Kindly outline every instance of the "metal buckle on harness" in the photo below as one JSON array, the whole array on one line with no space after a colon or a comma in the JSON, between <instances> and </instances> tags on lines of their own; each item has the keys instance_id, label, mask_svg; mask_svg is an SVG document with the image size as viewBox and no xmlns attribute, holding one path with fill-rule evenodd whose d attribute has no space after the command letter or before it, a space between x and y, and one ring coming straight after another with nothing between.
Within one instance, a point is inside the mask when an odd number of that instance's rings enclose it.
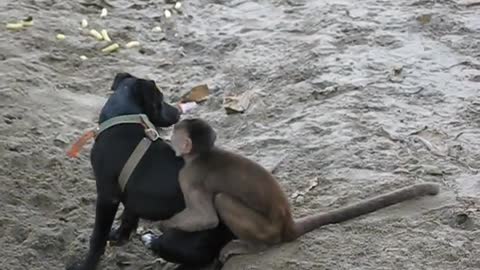
<instances>
[{"instance_id":1,"label":"metal buckle on harness","mask_svg":"<svg viewBox=\"0 0 480 270\"><path fill-rule=\"evenodd\" d=\"M146 128L145 131L146 136L151 140L154 141L160 138L160 136L157 130L153 128Z\"/></svg>"}]
</instances>

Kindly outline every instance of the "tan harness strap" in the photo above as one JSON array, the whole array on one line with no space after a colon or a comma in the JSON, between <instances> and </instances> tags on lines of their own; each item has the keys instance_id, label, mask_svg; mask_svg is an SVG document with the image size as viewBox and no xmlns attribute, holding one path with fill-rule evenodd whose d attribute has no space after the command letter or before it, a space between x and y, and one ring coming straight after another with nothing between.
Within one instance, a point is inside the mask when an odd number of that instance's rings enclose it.
<instances>
[{"instance_id":1,"label":"tan harness strap","mask_svg":"<svg viewBox=\"0 0 480 270\"><path fill-rule=\"evenodd\" d=\"M134 150L129 157L122 169L118 178L119 185L122 192L123 193L130 177L136 167L152 143L160 138L155 126L151 123L145 114L134 114L130 115L125 115L114 117L101 123L99 127L84 134L72 147L67 154L72 157L77 156L80 149L89 139L98 137L100 133L114 126L122 124L139 124L144 127L145 137L139 142Z\"/></svg>"},{"instance_id":2,"label":"tan harness strap","mask_svg":"<svg viewBox=\"0 0 480 270\"><path fill-rule=\"evenodd\" d=\"M137 165L144 155L150 146L152 142L149 138L145 137L137 144L137 146L136 147L130 156L122 169L118 179L119 184L122 192L124 192L127 183L130 177Z\"/></svg>"}]
</instances>

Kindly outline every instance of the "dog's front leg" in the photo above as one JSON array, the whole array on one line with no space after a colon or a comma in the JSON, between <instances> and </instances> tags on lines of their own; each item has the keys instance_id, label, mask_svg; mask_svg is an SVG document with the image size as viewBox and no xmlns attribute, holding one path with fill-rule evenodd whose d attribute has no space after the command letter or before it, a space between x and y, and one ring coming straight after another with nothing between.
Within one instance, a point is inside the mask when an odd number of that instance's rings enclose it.
<instances>
[{"instance_id":1,"label":"dog's front leg","mask_svg":"<svg viewBox=\"0 0 480 270\"><path fill-rule=\"evenodd\" d=\"M138 226L139 218L126 208L125 208L122 214L121 218L121 222L118 228L113 228L110 232L109 239L114 246L120 246L126 243L129 239L131 234Z\"/></svg>"},{"instance_id":2,"label":"dog's front leg","mask_svg":"<svg viewBox=\"0 0 480 270\"><path fill-rule=\"evenodd\" d=\"M109 233L117 210L118 208L119 202L115 202L111 200L101 199L103 198L97 197L96 210L94 227L92 235L90 239L90 247L87 256L83 262L79 262L67 268L69 270L94 270L104 252Z\"/></svg>"}]
</instances>

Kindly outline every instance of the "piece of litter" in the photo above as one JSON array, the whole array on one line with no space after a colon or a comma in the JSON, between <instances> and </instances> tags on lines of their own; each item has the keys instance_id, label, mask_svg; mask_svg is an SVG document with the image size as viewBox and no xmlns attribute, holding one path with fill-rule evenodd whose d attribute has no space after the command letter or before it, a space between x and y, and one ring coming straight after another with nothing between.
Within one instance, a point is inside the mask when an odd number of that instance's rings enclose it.
<instances>
[{"instance_id":1,"label":"piece of litter","mask_svg":"<svg viewBox=\"0 0 480 270\"><path fill-rule=\"evenodd\" d=\"M23 28L24 27L23 22L18 22L20 23L8 23L6 24L6 28L12 30L18 30Z\"/></svg>"},{"instance_id":2,"label":"piece of litter","mask_svg":"<svg viewBox=\"0 0 480 270\"><path fill-rule=\"evenodd\" d=\"M395 65L390 73L389 75L388 73L388 80L392 82L397 83L402 82L404 78L404 75L402 74L403 70L403 66L401 65Z\"/></svg>"},{"instance_id":3,"label":"piece of litter","mask_svg":"<svg viewBox=\"0 0 480 270\"><path fill-rule=\"evenodd\" d=\"M19 21L15 23L8 23L6 24L6 28L10 30L19 30L24 28L25 27L33 26L33 18L32 16L28 16L27 18L21 21Z\"/></svg>"},{"instance_id":4,"label":"piece of litter","mask_svg":"<svg viewBox=\"0 0 480 270\"><path fill-rule=\"evenodd\" d=\"M298 197L298 196L302 195L302 192L298 191L296 191L290 196L294 199Z\"/></svg>"},{"instance_id":5,"label":"piece of litter","mask_svg":"<svg viewBox=\"0 0 480 270\"><path fill-rule=\"evenodd\" d=\"M310 191L316 187L317 185L318 187L318 178L315 178L310 180L310 184L306 190L306 192Z\"/></svg>"},{"instance_id":6,"label":"piece of litter","mask_svg":"<svg viewBox=\"0 0 480 270\"><path fill-rule=\"evenodd\" d=\"M87 60L88 59L85 55L81 55L80 58L82 60Z\"/></svg>"},{"instance_id":7,"label":"piece of litter","mask_svg":"<svg viewBox=\"0 0 480 270\"><path fill-rule=\"evenodd\" d=\"M103 8L101 11L100 17L102 18L107 16L108 12L106 8Z\"/></svg>"},{"instance_id":8,"label":"piece of litter","mask_svg":"<svg viewBox=\"0 0 480 270\"><path fill-rule=\"evenodd\" d=\"M403 67L402 65L401 65L396 65L393 67L394 75L400 75L401 71L402 73Z\"/></svg>"},{"instance_id":9,"label":"piece of litter","mask_svg":"<svg viewBox=\"0 0 480 270\"><path fill-rule=\"evenodd\" d=\"M182 103L187 102L200 102L204 101L209 98L208 97L209 93L209 89L207 85L203 84L204 85L199 85L194 87L188 92L183 95L180 99Z\"/></svg>"},{"instance_id":10,"label":"piece of litter","mask_svg":"<svg viewBox=\"0 0 480 270\"><path fill-rule=\"evenodd\" d=\"M187 113L187 112L192 110L198 106L199 105L195 102L187 102L185 103L179 103L178 106L179 106L181 111L183 112L181 113Z\"/></svg>"},{"instance_id":11,"label":"piece of litter","mask_svg":"<svg viewBox=\"0 0 480 270\"><path fill-rule=\"evenodd\" d=\"M176 2L174 8L178 10L182 7L182 3L180 2Z\"/></svg>"},{"instance_id":12,"label":"piece of litter","mask_svg":"<svg viewBox=\"0 0 480 270\"><path fill-rule=\"evenodd\" d=\"M161 32L162 30L163 29L159 26L157 26L153 28L152 31L155 32Z\"/></svg>"},{"instance_id":13,"label":"piece of litter","mask_svg":"<svg viewBox=\"0 0 480 270\"><path fill-rule=\"evenodd\" d=\"M422 15L421 15L416 18L418 22L422 24L423 25L427 24L431 21L432 17L432 15L430 14L424 14Z\"/></svg>"},{"instance_id":14,"label":"piece of litter","mask_svg":"<svg viewBox=\"0 0 480 270\"><path fill-rule=\"evenodd\" d=\"M119 49L119 45L118 43L114 43L102 49L102 52L106 52L108 53L113 52Z\"/></svg>"},{"instance_id":15,"label":"piece of litter","mask_svg":"<svg viewBox=\"0 0 480 270\"><path fill-rule=\"evenodd\" d=\"M316 187L318 186L318 178L314 178L309 180L310 184L307 188L302 191L296 191L292 194L291 198L295 199L296 203L303 203L305 195Z\"/></svg>"},{"instance_id":16,"label":"piece of litter","mask_svg":"<svg viewBox=\"0 0 480 270\"><path fill-rule=\"evenodd\" d=\"M227 114L242 113L243 113L250 107L251 103L251 101L254 95L254 91L249 91L245 92L239 96L228 96L224 98L224 108Z\"/></svg>"},{"instance_id":17,"label":"piece of litter","mask_svg":"<svg viewBox=\"0 0 480 270\"><path fill-rule=\"evenodd\" d=\"M22 23L23 23L23 26L33 26L33 17L31 16L29 16L25 19L24 19Z\"/></svg>"},{"instance_id":18,"label":"piece of litter","mask_svg":"<svg viewBox=\"0 0 480 270\"><path fill-rule=\"evenodd\" d=\"M82 27L85 28L88 26L88 21L86 19L82 19L81 24Z\"/></svg>"},{"instance_id":19,"label":"piece of litter","mask_svg":"<svg viewBox=\"0 0 480 270\"><path fill-rule=\"evenodd\" d=\"M305 197L302 195L300 195L295 198L295 203L299 204L303 204L305 200Z\"/></svg>"},{"instance_id":20,"label":"piece of litter","mask_svg":"<svg viewBox=\"0 0 480 270\"><path fill-rule=\"evenodd\" d=\"M128 42L125 46L127 48L131 48L140 46L140 42L136 41L132 41Z\"/></svg>"},{"instance_id":21,"label":"piece of litter","mask_svg":"<svg viewBox=\"0 0 480 270\"><path fill-rule=\"evenodd\" d=\"M65 35L61 34L57 34L56 37L58 40L64 40L65 39Z\"/></svg>"},{"instance_id":22,"label":"piece of litter","mask_svg":"<svg viewBox=\"0 0 480 270\"><path fill-rule=\"evenodd\" d=\"M99 40L103 40L103 38L102 34L97 31L98 30L92 29L91 29L89 33L94 37Z\"/></svg>"},{"instance_id":23,"label":"piece of litter","mask_svg":"<svg viewBox=\"0 0 480 270\"><path fill-rule=\"evenodd\" d=\"M164 11L164 14L167 19L171 17L172 15L171 11L167 9Z\"/></svg>"},{"instance_id":24,"label":"piece of litter","mask_svg":"<svg viewBox=\"0 0 480 270\"><path fill-rule=\"evenodd\" d=\"M110 38L106 29L102 29L101 32L101 34L104 40L110 42L112 41Z\"/></svg>"}]
</instances>

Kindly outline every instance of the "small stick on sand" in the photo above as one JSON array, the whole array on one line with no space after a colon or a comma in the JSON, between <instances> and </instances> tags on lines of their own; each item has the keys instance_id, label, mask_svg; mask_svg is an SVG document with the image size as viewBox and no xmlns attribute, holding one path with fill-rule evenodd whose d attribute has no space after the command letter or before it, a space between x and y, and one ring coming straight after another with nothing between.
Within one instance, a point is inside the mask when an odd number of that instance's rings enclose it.
<instances>
[{"instance_id":1,"label":"small stick on sand","mask_svg":"<svg viewBox=\"0 0 480 270\"><path fill-rule=\"evenodd\" d=\"M415 138L416 138L422 142L427 149L428 150L433 154L437 156L444 157L445 157L448 155L440 153L440 151L433 145L427 140L426 139L419 136L415 136Z\"/></svg>"},{"instance_id":2,"label":"small stick on sand","mask_svg":"<svg viewBox=\"0 0 480 270\"><path fill-rule=\"evenodd\" d=\"M480 1L476 2L467 3L466 6L467 7L469 7L480 6Z\"/></svg>"}]
</instances>

